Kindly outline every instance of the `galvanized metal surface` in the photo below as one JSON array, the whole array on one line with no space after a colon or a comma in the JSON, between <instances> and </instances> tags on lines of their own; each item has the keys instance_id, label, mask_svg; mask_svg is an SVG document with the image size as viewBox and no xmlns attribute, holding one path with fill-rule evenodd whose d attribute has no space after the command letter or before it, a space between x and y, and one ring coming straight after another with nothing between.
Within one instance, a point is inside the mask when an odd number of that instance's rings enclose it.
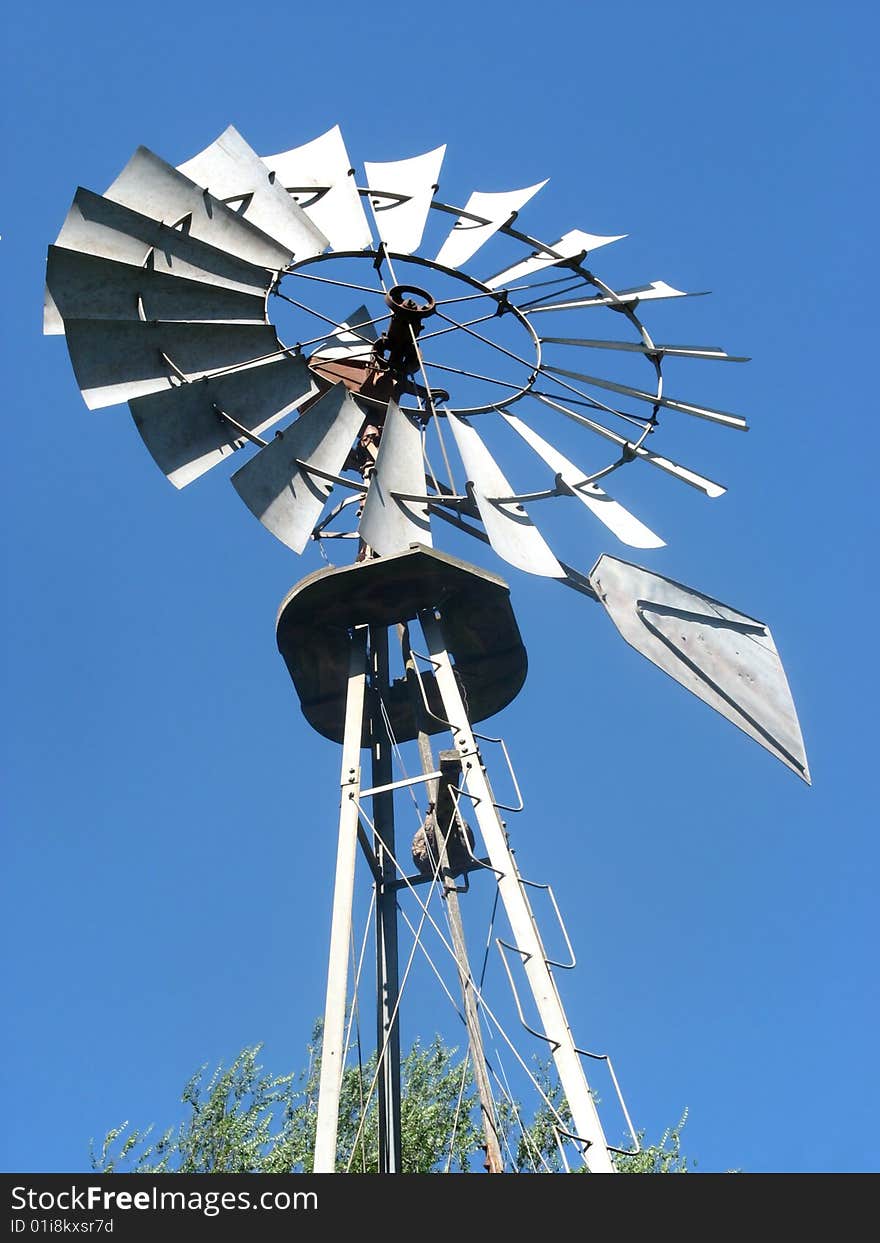
<instances>
[{"instance_id":1,"label":"galvanized metal surface","mask_svg":"<svg viewBox=\"0 0 880 1243\"><path fill-rule=\"evenodd\" d=\"M614 296L598 295L583 299L577 299L535 306L530 313L536 314L550 311L621 304L635 304L642 301L659 300L682 297L702 296L702 293L690 293L676 289L663 281L655 281L646 285L614 292Z\"/></svg>"},{"instance_id":2,"label":"galvanized metal surface","mask_svg":"<svg viewBox=\"0 0 880 1243\"><path fill-rule=\"evenodd\" d=\"M217 140L190 160L178 166L178 170L195 183L210 190L214 196L225 201L232 200L238 213L291 252L296 261L322 253L328 247L328 240L269 171L266 165L233 126L229 126Z\"/></svg>"},{"instance_id":3,"label":"galvanized metal surface","mask_svg":"<svg viewBox=\"0 0 880 1243\"><path fill-rule=\"evenodd\" d=\"M358 836L359 801L361 782L361 740L365 703L367 660L367 629L361 628L354 631L349 641L350 646L340 784L341 788L338 840L322 1043L314 1164L314 1173L334 1173L336 1168L340 1093L344 1067L343 1061L349 954Z\"/></svg>"},{"instance_id":4,"label":"galvanized metal surface","mask_svg":"<svg viewBox=\"0 0 880 1243\"><path fill-rule=\"evenodd\" d=\"M476 431L466 419L448 413L447 421L453 433L486 532L496 553L511 564L537 575L564 578L565 572L520 503L497 499L513 496L514 491Z\"/></svg>"},{"instance_id":5,"label":"galvanized metal surface","mask_svg":"<svg viewBox=\"0 0 880 1243\"><path fill-rule=\"evenodd\" d=\"M67 343L74 371L86 405L94 409L124 402L147 394L177 387L184 380L194 380L211 371L250 362L280 351L280 344L273 328L267 325L234 325L207 323L151 323L99 320L68 319L65 324Z\"/></svg>"},{"instance_id":6,"label":"galvanized metal surface","mask_svg":"<svg viewBox=\"0 0 880 1243\"><path fill-rule=\"evenodd\" d=\"M271 273L146 216L84 189L78 189L56 243L57 247L132 265L152 272L176 276L265 298L273 280ZM48 294L43 325L46 334L62 334L64 330L61 315Z\"/></svg>"},{"instance_id":7,"label":"galvanized metal surface","mask_svg":"<svg viewBox=\"0 0 880 1243\"><path fill-rule=\"evenodd\" d=\"M132 208L80 187L77 191L56 243L64 248L142 266L148 264L153 269L247 292L267 291L272 279L269 270L230 253L221 246L214 245Z\"/></svg>"},{"instance_id":8,"label":"galvanized metal surface","mask_svg":"<svg viewBox=\"0 0 880 1243\"><path fill-rule=\"evenodd\" d=\"M257 265L276 271L286 267L293 259L293 251L282 245L227 206L218 198L144 147L140 147L120 174L105 193L105 197L173 227L182 224L190 235Z\"/></svg>"},{"instance_id":9,"label":"galvanized metal surface","mask_svg":"<svg viewBox=\"0 0 880 1243\"><path fill-rule=\"evenodd\" d=\"M388 406L377 458L359 527L361 537L374 552L383 556L402 551L414 543L428 546L432 543L428 503L407 499L424 491L425 468L422 447L422 429L414 417L401 412L393 399Z\"/></svg>"},{"instance_id":10,"label":"galvanized metal surface","mask_svg":"<svg viewBox=\"0 0 880 1243\"><path fill-rule=\"evenodd\" d=\"M420 244L434 192L439 181L440 170L446 149L444 145L424 154L400 161L364 164L367 185L370 191L369 199L379 237L389 251L406 256L417 250Z\"/></svg>"},{"instance_id":11,"label":"galvanized metal surface","mask_svg":"<svg viewBox=\"0 0 880 1243\"><path fill-rule=\"evenodd\" d=\"M233 475L232 482L245 504L271 533L296 552L303 552L332 487L328 481L305 468L307 464L334 475L339 474L364 421L364 413L341 382L325 394L284 431L280 433Z\"/></svg>"},{"instance_id":12,"label":"galvanized metal surface","mask_svg":"<svg viewBox=\"0 0 880 1243\"><path fill-rule=\"evenodd\" d=\"M130 409L137 428L155 462L176 488L184 487L227 458L244 443L243 438L220 412L224 412L255 435L259 435L319 390L304 359L283 355L268 362L223 375L172 388L130 402Z\"/></svg>"},{"instance_id":13,"label":"galvanized metal surface","mask_svg":"<svg viewBox=\"0 0 880 1243\"><path fill-rule=\"evenodd\" d=\"M451 723L456 748L463 763L465 783L491 864L498 874L498 890L509 920L515 944L525 971L573 1120L573 1130L586 1146L583 1159L591 1172L614 1173L603 1130L548 962L504 827L502 823L450 661L442 625L431 612L422 613L419 618L433 662L447 720Z\"/></svg>"},{"instance_id":14,"label":"galvanized metal surface","mask_svg":"<svg viewBox=\"0 0 880 1243\"><path fill-rule=\"evenodd\" d=\"M549 246L545 252L537 252L531 257L505 269L485 281L489 289L497 289L507 285L511 285L531 274L590 253L595 250L621 239L627 235L600 236L574 229Z\"/></svg>"},{"instance_id":15,"label":"galvanized metal surface","mask_svg":"<svg viewBox=\"0 0 880 1243\"><path fill-rule=\"evenodd\" d=\"M502 416L510 427L522 437L556 474L571 495L579 500L610 530L624 543L632 547L655 548L664 546L665 542L637 518L594 483L583 483L587 473L582 471L517 417L502 412Z\"/></svg>"},{"instance_id":16,"label":"galvanized metal surface","mask_svg":"<svg viewBox=\"0 0 880 1243\"><path fill-rule=\"evenodd\" d=\"M534 395L535 399L563 414L570 419L621 447L626 452L631 452L640 459L702 492L710 498L716 498L724 494L726 487L660 454L654 452L642 446L633 449L631 442L595 421L544 395Z\"/></svg>"},{"instance_id":17,"label":"galvanized metal surface","mask_svg":"<svg viewBox=\"0 0 880 1243\"><path fill-rule=\"evenodd\" d=\"M730 355L718 346L708 346L678 345L657 343L649 345L639 342L580 338L545 336L541 339L544 344L555 344L604 350L635 352L647 355L655 355L735 362L740 363L750 361L747 357Z\"/></svg>"},{"instance_id":18,"label":"galvanized metal surface","mask_svg":"<svg viewBox=\"0 0 880 1243\"><path fill-rule=\"evenodd\" d=\"M264 164L276 174L276 178L328 240L333 251L361 251L372 244L372 234L356 185L351 164L339 126L335 127L308 143L277 154L262 157Z\"/></svg>"},{"instance_id":19,"label":"galvanized metal surface","mask_svg":"<svg viewBox=\"0 0 880 1243\"><path fill-rule=\"evenodd\" d=\"M464 214L458 218L436 257L435 262L454 269L464 265L504 225L513 219L517 212L547 184L546 180L524 189L490 193L474 191L465 204ZM485 218L485 224L474 220L473 216Z\"/></svg>"},{"instance_id":20,"label":"galvanized metal surface","mask_svg":"<svg viewBox=\"0 0 880 1243\"><path fill-rule=\"evenodd\" d=\"M590 582L621 635L643 655L732 722L809 783L809 769L799 722L787 680L769 628L763 623L675 581L604 554L590 573Z\"/></svg>"},{"instance_id":21,"label":"galvanized metal surface","mask_svg":"<svg viewBox=\"0 0 880 1243\"><path fill-rule=\"evenodd\" d=\"M582 373L546 364L544 368L547 372L572 378L592 386L615 392L634 399L695 416L737 430L747 430L748 426L746 420L741 416L701 406L675 399Z\"/></svg>"},{"instance_id":22,"label":"galvanized metal surface","mask_svg":"<svg viewBox=\"0 0 880 1243\"><path fill-rule=\"evenodd\" d=\"M53 246L48 249L47 288L54 306L62 318L194 322L213 322L263 324L267 322L264 295L247 293L99 257Z\"/></svg>"},{"instance_id":23,"label":"galvanized metal surface","mask_svg":"<svg viewBox=\"0 0 880 1243\"><path fill-rule=\"evenodd\" d=\"M342 742L348 662L348 631L357 624L392 626L415 618L420 610L440 601L443 605L445 633L456 654L456 672L464 688L472 721L480 721L498 712L513 700L525 681L528 661L505 581L497 575L437 550L418 547L401 553L364 561L358 564L315 571L297 584L282 603L277 622L277 642L295 687L304 716L312 728L333 741ZM396 740L401 743L416 739L418 731L406 685L396 680L389 690L386 706ZM423 677L430 708L442 715L442 709L431 674ZM433 722L432 733L446 728L441 723Z\"/></svg>"}]
</instances>

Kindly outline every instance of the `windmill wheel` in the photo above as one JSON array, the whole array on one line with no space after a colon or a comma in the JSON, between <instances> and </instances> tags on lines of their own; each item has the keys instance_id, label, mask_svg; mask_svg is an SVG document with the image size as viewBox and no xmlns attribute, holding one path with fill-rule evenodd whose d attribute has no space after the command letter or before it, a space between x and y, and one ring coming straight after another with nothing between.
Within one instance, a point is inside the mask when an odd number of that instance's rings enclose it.
<instances>
[{"instance_id":1,"label":"windmill wheel","mask_svg":"<svg viewBox=\"0 0 880 1243\"><path fill-rule=\"evenodd\" d=\"M300 148L261 158L231 126L217 141L177 169L141 147L103 196L79 189L48 260L45 332L65 334L77 380L90 409L128 401L139 434L172 484L181 488L241 450L258 449L231 477L238 494L269 530L297 553L314 539L357 538L360 556L389 554L415 543L432 544L431 519L436 516L490 543L500 557L526 571L566 580L572 576L541 535L525 506L553 498L574 497L625 545L658 548L663 540L599 486L599 480L636 461L650 465L714 498L723 486L654 450L662 417L695 416L728 428L745 429L742 417L667 395L662 366L667 356L738 361L719 348L655 343L639 315L643 303L687 296L661 280L617 291L592 272L592 253L622 238L572 230L548 245L518 230L512 222L545 182L516 191L472 194L462 209L435 199L445 147L404 161L365 164L365 187L357 187L339 127ZM539 462L533 488L517 492L496 460L496 441L525 445ZM554 446L555 430L567 420L587 433L589 465L576 464ZM612 378L571 360L590 356L640 368L641 379ZM490 277L471 274L486 243L505 249L513 260ZM613 323L614 335L558 336L560 323L585 333L601 320ZM433 257L426 257L429 220L446 234ZM334 486L352 493L325 513Z\"/></svg>"}]
</instances>

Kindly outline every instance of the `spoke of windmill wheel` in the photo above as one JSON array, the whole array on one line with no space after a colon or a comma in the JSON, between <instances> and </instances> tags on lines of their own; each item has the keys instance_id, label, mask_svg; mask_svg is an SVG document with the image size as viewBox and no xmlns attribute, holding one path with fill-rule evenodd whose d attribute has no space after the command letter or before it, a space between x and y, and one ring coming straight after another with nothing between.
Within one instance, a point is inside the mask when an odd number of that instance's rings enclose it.
<instances>
[{"instance_id":1,"label":"spoke of windmill wheel","mask_svg":"<svg viewBox=\"0 0 880 1243\"><path fill-rule=\"evenodd\" d=\"M591 408L610 414L641 430L654 420L621 411L588 395L550 372L546 364L542 364L541 373L548 381L562 388L568 393L583 401L589 402Z\"/></svg>"},{"instance_id":2,"label":"spoke of windmill wheel","mask_svg":"<svg viewBox=\"0 0 880 1243\"><path fill-rule=\"evenodd\" d=\"M405 160L389 162L365 162L364 166L372 211L379 236L386 249L402 255L414 253L420 245L434 192L439 181L440 171L446 149L444 145L429 152Z\"/></svg>"},{"instance_id":3,"label":"spoke of windmill wheel","mask_svg":"<svg viewBox=\"0 0 880 1243\"><path fill-rule=\"evenodd\" d=\"M66 323L66 338L73 368L86 405L92 410L174 387L225 367L252 363L279 350L280 344L274 329L268 325L230 325L219 323L151 323L128 321L68 319Z\"/></svg>"},{"instance_id":4,"label":"spoke of windmill wheel","mask_svg":"<svg viewBox=\"0 0 880 1243\"><path fill-rule=\"evenodd\" d=\"M155 462L175 487L182 488L227 458L243 444L243 438L218 411L222 411L252 435L258 435L319 391L305 359L283 356L229 373L204 379L133 400L128 404L135 424Z\"/></svg>"},{"instance_id":5,"label":"spoke of windmill wheel","mask_svg":"<svg viewBox=\"0 0 880 1243\"><path fill-rule=\"evenodd\" d=\"M413 543L432 545L427 503L402 498L424 492L424 465L422 449L422 431L418 420L402 412L393 399L388 405L375 467L370 478L369 489L359 527L361 539L381 556L404 551Z\"/></svg>"},{"instance_id":6,"label":"spoke of windmill wheel","mask_svg":"<svg viewBox=\"0 0 880 1243\"><path fill-rule=\"evenodd\" d=\"M720 346L689 346L657 343L652 348L642 343L607 340L548 336L541 339L544 344L556 344L568 346L636 352L650 356L663 356L682 357L743 363L750 361L749 357L728 355Z\"/></svg>"},{"instance_id":7,"label":"spoke of windmill wheel","mask_svg":"<svg viewBox=\"0 0 880 1243\"><path fill-rule=\"evenodd\" d=\"M437 311L438 316L452 326L437 330L433 332L421 334L419 340L423 343L428 340L436 338L453 332L461 328L465 329L477 324L489 322L497 317L497 312L493 311L489 313L461 323L450 318ZM439 307L442 303L436 303L435 306Z\"/></svg>"},{"instance_id":8,"label":"spoke of windmill wheel","mask_svg":"<svg viewBox=\"0 0 880 1243\"><path fill-rule=\"evenodd\" d=\"M588 400L593 408L602 410L642 430L650 420L627 414L594 399L556 376L548 373L546 364L541 363L537 370L539 374L544 374L549 381L581 398ZM517 362L529 368L530 372L535 372L534 364L479 333L474 332L468 323L459 323L439 311L435 313L442 319L502 353Z\"/></svg>"},{"instance_id":9,"label":"spoke of windmill wheel","mask_svg":"<svg viewBox=\"0 0 880 1243\"><path fill-rule=\"evenodd\" d=\"M743 417L727 412L700 406L664 396L659 396L636 388L573 371L555 367L545 363L542 370L555 376L563 375L603 389L619 393L637 400L692 415L737 430L748 430L748 424Z\"/></svg>"},{"instance_id":10,"label":"spoke of windmill wheel","mask_svg":"<svg viewBox=\"0 0 880 1243\"><path fill-rule=\"evenodd\" d=\"M483 282L490 288L495 289L516 280L525 275L572 260L618 240L622 240L626 235L601 236L574 229L548 247L541 247L530 257L519 263L505 269Z\"/></svg>"},{"instance_id":11,"label":"spoke of windmill wheel","mask_svg":"<svg viewBox=\"0 0 880 1243\"><path fill-rule=\"evenodd\" d=\"M689 292L678 290L662 281L655 281L647 285L615 292L614 296L600 296L557 303L545 306L535 306L533 314L553 311L595 306L605 306L654 300L688 297L706 296L708 291ZM529 304L523 304L521 310L530 309Z\"/></svg>"},{"instance_id":12,"label":"spoke of windmill wheel","mask_svg":"<svg viewBox=\"0 0 880 1243\"><path fill-rule=\"evenodd\" d=\"M582 278L569 284L566 288L546 293L540 297L519 303L519 309L532 312L543 304L557 297L562 293L567 294L573 293L581 288L596 287L596 277L589 280Z\"/></svg>"},{"instance_id":13,"label":"spoke of windmill wheel","mask_svg":"<svg viewBox=\"0 0 880 1243\"><path fill-rule=\"evenodd\" d=\"M296 277L326 284L333 285L371 294L375 296L382 296L382 290L370 286L324 277L298 270L284 274L288 277Z\"/></svg>"},{"instance_id":14,"label":"spoke of windmill wheel","mask_svg":"<svg viewBox=\"0 0 880 1243\"><path fill-rule=\"evenodd\" d=\"M347 324L339 322L319 312L305 304L277 291L275 296L322 321L332 326L337 332L348 328ZM352 335L371 348L375 338L375 334L370 338L350 329Z\"/></svg>"},{"instance_id":15,"label":"spoke of windmill wheel","mask_svg":"<svg viewBox=\"0 0 880 1243\"><path fill-rule=\"evenodd\" d=\"M320 254L328 248L328 240L280 185L257 154L233 126L229 126L217 140L193 158L178 166L178 170L198 185L205 187L216 197L227 202L242 202L235 211L292 252L297 260Z\"/></svg>"},{"instance_id":16,"label":"spoke of windmill wheel","mask_svg":"<svg viewBox=\"0 0 880 1243\"><path fill-rule=\"evenodd\" d=\"M726 487L699 474L667 458L652 452L641 445L635 446L623 437L581 414L571 410L560 402L533 391L528 395L565 415L573 421L618 445L624 451L624 455L632 454L695 488L711 498L717 498L726 492Z\"/></svg>"},{"instance_id":17,"label":"spoke of windmill wheel","mask_svg":"<svg viewBox=\"0 0 880 1243\"><path fill-rule=\"evenodd\" d=\"M140 147L106 192L105 197L172 226L181 224L190 235L255 264L276 272L292 263L293 253L235 212L208 191L199 186L145 147Z\"/></svg>"},{"instance_id":18,"label":"spoke of windmill wheel","mask_svg":"<svg viewBox=\"0 0 880 1243\"><path fill-rule=\"evenodd\" d=\"M434 311L440 319L451 325L453 329L459 329L515 361L524 365L531 371L535 369L534 362L525 359L509 350L505 347L474 331L469 324L480 322L479 320L460 322L438 310ZM494 314L483 318L488 319L495 318Z\"/></svg>"},{"instance_id":19,"label":"spoke of windmill wheel","mask_svg":"<svg viewBox=\"0 0 880 1243\"><path fill-rule=\"evenodd\" d=\"M487 290L480 293L458 297L437 300L435 305L442 306L485 298L493 298L496 302L502 299L504 293L512 293L532 290L543 286L558 285L568 283L580 284L585 283L582 277L575 274L546 281L540 281L508 287L501 290ZM557 290L553 297L566 290ZM498 313L493 311L493 315Z\"/></svg>"},{"instance_id":20,"label":"spoke of windmill wheel","mask_svg":"<svg viewBox=\"0 0 880 1243\"><path fill-rule=\"evenodd\" d=\"M577 397L566 392L566 401L570 404L605 413L614 409L598 401L585 397ZM651 420L644 420L632 419L623 412L619 411L614 411L620 418L625 419L633 423L642 430L647 426L651 424ZM552 398L553 394L547 393L540 389L534 387L530 390L533 394ZM552 376L547 376L547 380L552 380Z\"/></svg>"},{"instance_id":21,"label":"spoke of windmill wheel","mask_svg":"<svg viewBox=\"0 0 880 1243\"><path fill-rule=\"evenodd\" d=\"M338 476L364 421L364 415L341 382L326 393L289 426L272 440L233 475L231 481L244 502L265 527L283 543L299 554L304 550L331 490L331 485L323 474Z\"/></svg>"},{"instance_id":22,"label":"spoke of windmill wheel","mask_svg":"<svg viewBox=\"0 0 880 1243\"><path fill-rule=\"evenodd\" d=\"M518 392L522 389L522 385L478 373L433 362L427 361L424 366L445 372L498 385Z\"/></svg>"},{"instance_id":23,"label":"spoke of windmill wheel","mask_svg":"<svg viewBox=\"0 0 880 1243\"><path fill-rule=\"evenodd\" d=\"M261 158L288 193L329 240L333 251L361 251L373 244L370 226L357 189L353 169L338 125L302 146Z\"/></svg>"},{"instance_id":24,"label":"spoke of windmill wheel","mask_svg":"<svg viewBox=\"0 0 880 1243\"><path fill-rule=\"evenodd\" d=\"M328 336L325 334L303 341L295 343L295 348L302 349L328 340ZM375 325L381 323L390 318L390 313L376 319L369 321L370 325ZM366 353L366 344L364 347Z\"/></svg>"},{"instance_id":25,"label":"spoke of windmill wheel","mask_svg":"<svg viewBox=\"0 0 880 1243\"><path fill-rule=\"evenodd\" d=\"M471 194L462 213L454 224L436 257L435 262L454 269L462 266L504 225L512 220L521 208L547 184L546 179L540 183L518 190L490 193L476 191Z\"/></svg>"},{"instance_id":26,"label":"spoke of windmill wheel","mask_svg":"<svg viewBox=\"0 0 880 1243\"><path fill-rule=\"evenodd\" d=\"M464 465L466 476L471 484L481 519L494 549L504 560L528 572L549 577L563 577L565 572L520 503L500 501L494 498L509 497L514 490L477 433L465 418L447 412L447 418Z\"/></svg>"},{"instance_id":27,"label":"spoke of windmill wheel","mask_svg":"<svg viewBox=\"0 0 880 1243\"><path fill-rule=\"evenodd\" d=\"M324 339L325 344L321 345L313 357L325 360L351 359L370 355L377 338L373 325L375 321L369 318L367 307L362 304L341 321L337 329Z\"/></svg>"},{"instance_id":28,"label":"spoke of windmill wheel","mask_svg":"<svg viewBox=\"0 0 880 1243\"><path fill-rule=\"evenodd\" d=\"M261 324L266 323L265 296L205 283L51 245L48 252L46 284L54 306L62 318L193 322L198 321Z\"/></svg>"},{"instance_id":29,"label":"spoke of windmill wheel","mask_svg":"<svg viewBox=\"0 0 880 1243\"><path fill-rule=\"evenodd\" d=\"M624 543L632 547L655 548L665 546L665 542L632 514L593 483L585 483L586 474L516 416L500 412L508 426L522 438L554 472L569 494L577 498L610 530Z\"/></svg>"}]
</instances>

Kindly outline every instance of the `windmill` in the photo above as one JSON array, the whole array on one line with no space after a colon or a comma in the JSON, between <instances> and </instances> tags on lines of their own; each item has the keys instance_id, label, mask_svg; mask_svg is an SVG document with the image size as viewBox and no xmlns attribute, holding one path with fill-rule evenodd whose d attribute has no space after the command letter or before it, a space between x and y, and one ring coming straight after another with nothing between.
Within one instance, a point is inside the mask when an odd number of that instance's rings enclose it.
<instances>
[{"instance_id":1,"label":"windmill","mask_svg":"<svg viewBox=\"0 0 880 1243\"><path fill-rule=\"evenodd\" d=\"M715 499L725 487L657 450L662 424L698 419L728 430L746 430L743 417L667 392L663 367L668 359L744 362L720 348L656 342L641 318L645 304L693 296L660 280L616 290L593 271L593 254L623 238L571 230L549 244L518 230L518 214L546 183L502 193L473 192L462 208L437 198L445 147L397 162L367 163L359 186L338 126L303 146L261 158L232 127L177 169L141 147L102 196L79 188L48 259L44 330L65 337L79 387L90 410L126 402L149 453L174 486L182 489L233 458L235 491L263 525L296 554L316 543L328 564L297 583L280 606L276 638L309 725L342 747L338 852L333 903L315 1170L335 1169L339 1099L347 1045L346 1008L358 844L367 862L375 907L379 1169L400 1170L399 896L425 885L443 890L491 1169L503 1169L480 1030L485 1003L467 957L455 880L475 876L496 887L511 932L495 939L522 1021L551 1051L573 1122L557 1134L595 1173L614 1170L610 1147L584 1072L585 1052L574 1042L554 974L541 934L501 813L521 810L496 796L484 756L495 742L473 728L514 700L527 674L525 649L504 579L433 547L439 529L481 542L510 565L573 589L600 604L629 644L808 781L808 767L796 711L770 630L764 623L669 578L607 553L587 573L557 558L532 516L568 499L629 548L658 549L665 541L604 489L617 471L648 468ZM404 866L395 836L395 797L416 786L427 795L427 813L414 842L415 875ZM502 451L531 469L533 488L516 490L499 462ZM422 773L395 777L394 754L415 742ZM587 470L557 447L564 428L582 435ZM531 993L540 1027L528 1024L514 978L516 964ZM332 565L326 552L343 540L353 553L349 564ZM485 276L483 247L507 254L499 270ZM426 242L429 221L445 223L439 249ZM283 342L269 310L287 315ZM604 445L608 460L595 467L592 452Z\"/></svg>"}]
</instances>

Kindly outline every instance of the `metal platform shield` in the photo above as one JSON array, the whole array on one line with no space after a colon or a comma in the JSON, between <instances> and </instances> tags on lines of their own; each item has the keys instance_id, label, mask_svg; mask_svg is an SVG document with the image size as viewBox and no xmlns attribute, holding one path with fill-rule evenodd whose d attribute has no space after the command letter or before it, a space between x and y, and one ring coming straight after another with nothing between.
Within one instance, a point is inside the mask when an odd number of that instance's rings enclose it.
<instances>
[{"instance_id":1,"label":"metal platform shield","mask_svg":"<svg viewBox=\"0 0 880 1243\"><path fill-rule=\"evenodd\" d=\"M470 720L475 723L495 714L513 700L525 681L528 659L510 602L508 586L500 577L448 555L417 545L403 552L345 567L318 570L296 585L281 604L276 630L278 647L293 681L307 722L318 732L335 742L343 741L351 627L364 624L390 626L414 619L422 610L442 606L447 643L456 653L455 670L468 702ZM386 706L393 731L398 743L415 739L418 727L405 678L391 683ZM443 732L447 727L434 673L421 675L429 707L435 715L429 725L430 733Z\"/></svg>"}]
</instances>

